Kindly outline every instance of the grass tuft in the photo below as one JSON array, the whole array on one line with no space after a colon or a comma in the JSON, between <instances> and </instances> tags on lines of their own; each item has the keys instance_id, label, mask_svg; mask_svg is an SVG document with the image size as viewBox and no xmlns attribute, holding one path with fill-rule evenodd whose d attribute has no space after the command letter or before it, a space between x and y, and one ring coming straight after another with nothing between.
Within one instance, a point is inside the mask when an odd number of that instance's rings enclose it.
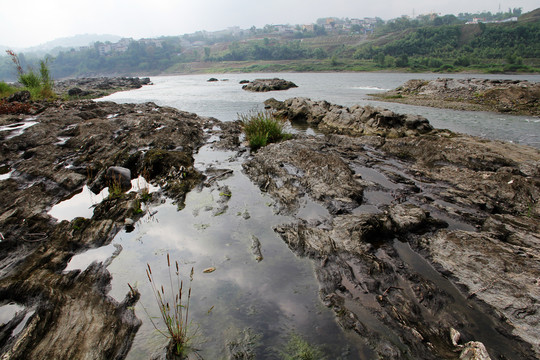
<instances>
[{"instance_id":1,"label":"grass tuft","mask_svg":"<svg viewBox=\"0 0 540 360\"><path fill-rule=\"evenodd\" d=\"M246 114L240 114L238 115L243 124L244 132L252 150L256 150L267 145L267 144L284 140L290 139L291 135L283 131L283 120L277 117L271 111L259 111L257 112L253 112Z\"/></svg>"},{"instance_id":2,"label":"grass tuft","mask_svg":"<svg viewBox=\"0 0 540 360\"><path fill-rule=\"evenodd\" d=\"M320 347L311 345L304 339L299 335L295 333L292 333L286 347L285 352L282 352L281 355L282 359L287 360L322 360L327 359Z\"/></svg>"},{"instance_id":3,"label":"grass tuft","mask_svg":"<svg viewBox=\"0 0 540 360\"><path fill-rule=\"evenodd\" d=\"M169 281L167 292L163 285L159 285L155 282L150 265L147 264L146 273L152 289L154 297L159 308L162 321L165 325L165 329L159 328L143 305L143 308L155 329L161 334L170 340L167 350L167 358L186 357L191 350L190 345L193 339L196 334L196 330L192 332L192 324L189 318L189 311L191 295L191 285L193 280L194 270L192 266L189 278L189 284L187 288L184 287L184 283L181 277L178 261L171 265L170 257L167 252L167 262Z\"/></svg>"}]
</instances>

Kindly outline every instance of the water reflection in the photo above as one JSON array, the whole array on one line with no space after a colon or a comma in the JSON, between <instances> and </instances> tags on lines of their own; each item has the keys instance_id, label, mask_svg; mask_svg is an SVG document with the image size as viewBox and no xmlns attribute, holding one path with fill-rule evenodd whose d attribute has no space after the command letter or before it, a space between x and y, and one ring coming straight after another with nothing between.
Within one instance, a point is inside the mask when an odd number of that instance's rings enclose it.
<instances>
[{"instance_id":1,"label":"water reflection","mask_svg":"<svg viewBox=\"0 0 540 360\"><path fill-rule=\"evenodd\" d=\"M155 350L165 345L166 339L160 338L147 319L142 306L153 316L159 316L145 272L146 263L150 264L157 283L168 284L166 253L179 262L185 280L192 266L195 271L190 312L193 320L200 325L199 348L204 359L221 359L227 342L248 328L260 338L256 353L258 359L278 359L278 349L283 350L291 331L297 332L311 342L325 346L331 359L339 357L350 342L335 321L335 315L319 301L317 283L311 261L296 257L273 231L273 226L291 220L286 217L274 214L272 200L260 192L241 171L241 159L233 158L231 152L213 150L207 146L197 156L197 168L204 169L216 164L233 170L233 175L213 186L192 191L187 195L185 208L179 212L170 200L154 209L158 211L152 216L146 215L137 223L134 232L121 231L113 241L124 249L108 268L113 277L110 295L120 301L128 290L127 283L137 286L142 294L140 304L136 308L137 316L144 321L127 359L148 359ZM226 213L216 216L211 210L218 205L219 193L217 186L229 186L231 193ZM264 260L258 262L251 248L253 235L259 239ZM358 358L357 349L350 349L350 359ZM208 266L217 268L213 273L202 273Z\"/></svg>"}]
</instances>

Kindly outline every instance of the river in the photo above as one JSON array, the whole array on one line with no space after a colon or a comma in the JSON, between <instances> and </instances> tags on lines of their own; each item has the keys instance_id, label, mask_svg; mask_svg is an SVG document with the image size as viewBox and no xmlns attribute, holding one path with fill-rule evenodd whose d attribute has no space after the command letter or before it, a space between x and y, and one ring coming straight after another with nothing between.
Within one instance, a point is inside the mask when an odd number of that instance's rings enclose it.
<instances>
[{"instance_id":1,"label":"river","mask_svg":"<svg viewBox=\"0 0 540 360\"><path fill-rule=\"evenodd\" d=\"M528 80L534 82L540 81L540 75L499 75L411 73L251 73L245 74L194 75L157 77L152 77L153 86L146 86L138 90L116 93L102 99L122 103L151 101L162 106L170 106L204 116L211 116L223 121L232 121L237 119L237 114L261 108L263 101L271 97L281 100L293 97L307 97L313 100L326 100L333 103L348 106L356 104L380 106L401 113L417 114L426 117L435 128L445 128L455 131L492 139L497 139L534 146L540 149L540 119L532 116L520 116L482 112L476 112L441 109L383 102L370 99L368 95L392 89L411 79L435 79L439 77L464 78L471 77L494 79L505 79ZM280 77L294 82L298 87L286 91L266 93L253 93L242 90L239 80ZM206 82L212 76L221 80L216 82Z\"/></svg>"}]
</instances>

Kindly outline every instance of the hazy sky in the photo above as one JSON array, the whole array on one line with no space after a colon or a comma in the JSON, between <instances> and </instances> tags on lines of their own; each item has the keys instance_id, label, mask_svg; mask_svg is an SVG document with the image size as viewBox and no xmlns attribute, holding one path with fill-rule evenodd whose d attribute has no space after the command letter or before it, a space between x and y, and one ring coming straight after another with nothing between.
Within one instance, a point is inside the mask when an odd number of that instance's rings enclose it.
<instances>
[{"instance_id":1,"label":"hazy sky","mask_svg":"<svg viewBox=\"0 0 540 360\"><path fill-rule=\"evenodd\" d=\"M262 27L266 24L301 24L315 22L317 18L334 16L339 17L360 18L377 16L385 20L401 16L434 12L445 14L457 14L461 12L469 12L486 11L497 12L500 6L502 10L521 7L525 13L540 6L538 0L398 0L276 0L269 1L251 0L42 0L0 0L0 45L18 48L37 45L61 37L66 37L78 34L110 34L133 38L154 37L165 35L179 35L200 30L214 31L237 25L243 28Z\"/></svg>"}]
</instances>

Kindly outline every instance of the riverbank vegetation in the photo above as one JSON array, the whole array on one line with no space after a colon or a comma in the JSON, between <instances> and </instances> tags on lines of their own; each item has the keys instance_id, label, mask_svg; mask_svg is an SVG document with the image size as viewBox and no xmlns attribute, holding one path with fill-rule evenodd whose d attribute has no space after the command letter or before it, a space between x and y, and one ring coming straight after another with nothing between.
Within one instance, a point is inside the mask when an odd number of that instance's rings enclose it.
<instances>
[{"instance_id":1,"label":"riverbank vegetation","mask_svg":"<svg viewBox=\"0 0 540 360\"><path fill-rule=\"evenodd\" d=\"M509 9L508 12L436 16L432 14L419 16L413 19L402 17L385 22L378 18L362 25L356 24L349 19L325 18L310 26L291 26L286 29L269 25L261 29L235 30L211 33L207 32L140 40L124 39L115 44L98 42L89 47L60 51L51 63L51 71L55 78L106 75L150 75L207 72L316 71L411 71L500 73L505 72L540 72L540 9L521 15L521 9ZM12 73L7 67L6 57L0 59L0 78L9 80ZM20 54L21 63L25 66L35 66L39 64L39 60Z\"/></svg>"},{"instance_id":2,"label":"riverbank vegetation","mask_svg":"<svg viewBox=\"0 0 540 360\"><path fill-rule=\"evenodd\" d=\"M41 99L51 99L57 97L53 90L54 84L48 64L48 58L38 60L39 66L39 71L35 71L32 67L28 67L26 71L25 71L18 55L14 51L8 50L5 52L8 54L16 68L18 83L23 87L19 89L15 86L4 83L0 86L0 91L2 97L10 95L20 90L25 90L29 91L32 99L36 100Z\"/></svg>"}]
</instances>

